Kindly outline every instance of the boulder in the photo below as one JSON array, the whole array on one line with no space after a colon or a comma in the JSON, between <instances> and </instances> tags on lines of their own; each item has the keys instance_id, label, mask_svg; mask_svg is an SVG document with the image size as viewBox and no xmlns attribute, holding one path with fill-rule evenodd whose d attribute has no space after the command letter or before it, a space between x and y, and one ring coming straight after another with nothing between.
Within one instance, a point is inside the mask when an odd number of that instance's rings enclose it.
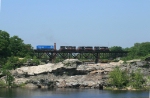
<instances>
[{"instance_id":1,"label":"boulder","mask_svg":"<svg viewBox=\"0 0 150 98\"><path fill-rule=\"evenodd\" d=\"M15 78L14 83L18 85L24 84L28 82L30 80L26 78Z\"/></svg>"},{"instance_id":2,"label":"boulder","mask_svg":"<svg viewBox=\"0 0 150 98\"><path fill-rule=\"evenodd\" d=\"M129 63L138 62L142 60L140 59L135 59L127 61L127 63Z\"/></svg>"},{"instance_id":3,"label":"boulder","mask_svg":"<svg viewBox=\"0 0 150 98\"><path fill-rule=\"evenodd\" d=\"M32 88L33 89L34 88L38 88L38 86L34 84L30 83L27 84L23 87L28 88Z\"/></svg>"}]
</instances>

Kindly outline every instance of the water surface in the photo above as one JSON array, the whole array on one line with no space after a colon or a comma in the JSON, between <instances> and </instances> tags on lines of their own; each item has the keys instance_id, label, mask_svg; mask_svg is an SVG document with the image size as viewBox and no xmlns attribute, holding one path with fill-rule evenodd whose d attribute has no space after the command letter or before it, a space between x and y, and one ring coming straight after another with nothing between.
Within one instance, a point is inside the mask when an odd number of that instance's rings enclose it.
<instances>
[{"instance_id":1,"label":"water surface","mask_svg":"<svg viewBox=\"0 0 150 98\"><path fill-rule=\"evenodd\" d=\"M43 89L28 89L20 88L10 89L6 89L2 88L4 89L0 89L0 98L149 98L149 91L112 91L106 90L90 89L55 89L51 90Z\"/></svg>"}]
</instances>

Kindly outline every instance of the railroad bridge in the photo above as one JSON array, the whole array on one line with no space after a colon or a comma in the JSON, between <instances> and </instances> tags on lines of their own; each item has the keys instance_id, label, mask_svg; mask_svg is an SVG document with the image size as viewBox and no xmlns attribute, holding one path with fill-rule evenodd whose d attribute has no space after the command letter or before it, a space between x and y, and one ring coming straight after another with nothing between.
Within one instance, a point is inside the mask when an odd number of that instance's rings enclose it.
<instances>
[{"instance_id":1,"label":"railroad bridge","mask_svg":"<svg viewBox=\"0 0 150 98\"><path fill-rule=\"evenodd\" d=\"M110 51L108 47L103 47L95 46L93 50L93 47L89 46L81 46L76 49L76 47L74 46L60 46L60 48L58 51L56 48L56 44L55 42L53 47L53 45L49 46L49 45L47 46L39 45L38 44L37 49L34 50L34 55L38 58L40 59L45 58L50 60L48 61L55 62L57 60L61 60L63 61L65 59L75 59L86 60L91 61L97 63L103 59L107 59L108 60L113 59L118 57L122 57L127 55L128 51Z\"/></svg>"},{"instance_id":2,"label":"railroad bridge","mask_svg":"<svg viewBox=\"0 0 150 98\"><path fill-rule=\"evenodd\" d=\"M34 54L37 58L41 59L46 57L45 56L49 59L49 61L53 62L58 58L62 60L67 59L81 59L93 61L96 63L99 63L97 62L101 61L101 59L113 59L119 57L127 56L128 51L104 51L98 50L100 51L90 50L83 50L85 51L81 50L83 51L79 50L40 50L36 49L34 50Z\"/></svg>"}]
</instances>

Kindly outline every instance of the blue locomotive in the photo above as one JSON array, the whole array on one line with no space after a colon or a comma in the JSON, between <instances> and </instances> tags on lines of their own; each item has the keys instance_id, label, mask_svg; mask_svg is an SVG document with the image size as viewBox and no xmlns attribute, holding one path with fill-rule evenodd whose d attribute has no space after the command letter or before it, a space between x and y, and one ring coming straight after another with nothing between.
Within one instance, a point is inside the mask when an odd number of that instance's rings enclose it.
<instances>
[{"instance_id":1,"label":"blue locomotive","mask_svg":"<svg viewBox=\"0 0 150 98\"><path fill-rule=\"evenodd\" d=\"M54 50L54 46L52 45L39 45L35 48L37 48L37 50Z\"/></svg>"}]
</instances>

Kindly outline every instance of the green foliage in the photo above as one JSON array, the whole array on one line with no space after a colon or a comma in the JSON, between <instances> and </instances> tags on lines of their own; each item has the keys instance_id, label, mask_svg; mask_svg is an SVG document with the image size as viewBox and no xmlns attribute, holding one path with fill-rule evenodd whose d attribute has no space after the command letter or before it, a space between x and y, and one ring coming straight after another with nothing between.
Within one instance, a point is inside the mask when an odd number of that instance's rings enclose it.
<instances>
[{"instance_id":1,"label":"green foliage","mask_svg":"<svg viewBox=\"0 0 150 98\"><path fill-rule=\"evenodd\" d=\"M142 85L144 82L143 76L140 71L141 70L137 70L137 71L131 73L130 76L130 80L129 85L132 86L132 87L137 89L142 87Z\"/></svg>"},{"instance_id":2,"label":"green foliage","mask_svg":"<svg viewBox=\"0 0 150 98\"><path fill-rule=\"evenodd\" d=\"M122 88L128 86L130 86L137 89L142 88L144 83L145 83L142 73L141 74L140 70L136 70L136 71L129 74L125 71L120 70L119 67L116 67L113 71L109 73L109 81L112 86L116 86L118 88Z\"/></svg>"},{"instance_id":3,"label":"green foliage","mask_svg":"<svg viewBox=\"0 0 150 98\"><path fill-rule=\"evenodd\" d=\"M120 67L116 67L112 72L110 72L109 76L110 74L110 82L112 86L116 86L117 88L121 88L127 85L128 81L127 80L128 77L125 71L122 71L118 68Z\"/></svg>"},{"instance_id":4,"label":"green foliage","mask_svg":"<svg viewBox=\"0 0 150 98\"><path fill-rule=\"evenodd\" d=\"M6 76L6 80L5 80L7 85L10 87L11 86L12 86L14 79L14 78L8 70L4 70L3 69L2 74Z\"/></svg>"},{"instance_id":5,"label":"green foliage","mask_svg":"<svg viewBox=\"0 0 150 98\"><path fill-rule=\"evenodd\" d=\"M10 37L9 33L8 33L4 31L0 30L0 67L4 67L6 69L10 69L18 67L23 63L21 62L26 62L24 61L18 60L18 58L23 58L28 55L32 57L33 57L33 49L31 45L29 44L24 44L23 40L17 36ZM38 64L39 63L38 61L34 59L33 62L34 63Z\"/></svg>"},{"instance_id":6,"label":"green foliage","mask_svg":"<svg viewBox=\"0 0 150 98\"><path fill-rule=\"evenodd\" d=\"M2 67L5 69L9 69L9 70L17 68L18 66L19 59L16 57L8 57L7 63Z\"/></svg>"},{"instance_id":7,"label":"green foliage","mask_svg":"<svg viewBox=\"0 0 150 98\"><path fill-rule=\"evenodd\" d=\"M110 47L110 51L123 51L123 48L119 46L112 46L114 47Z\"/></svg>"},{"instance_id":8,"label":"green foliage","mask_svg":"<svg viewBox=\"0 0 150 98\"><path fill-rule=\"evenodd\" d=\"M1 65L5 64L7 60L6 59L10 54L9 48L8 47L10 42L9 39L9 34L7 32L0 30L0 65Z\"/></svg>"},{"instance_id":9,"label":"green foliage","mask_svg":"<svg viewBox=\"0 0 150 98\"><path fill-rule=\"evenodd\" d=\"M7 86L5 82L1 79L0 80L0 87L6 87Z\"/></svg>"},{"instance_id":10,"label":"green foliage","mask_svg":"<svg viewBox=\"0 0 150 98\"><path fill-rule=\"evenodd\" d=\"M33 64L34 65L39 65L40 64L40 60L35 57L31 60L32 65Z\"/></svg>"},{"instance_id":11,"label":"green foliage","mask_svg":"<svg viewBox=\"0 0 150 98\"><path fill-rule=\"evenodd\" d=\"M127 49L125 49L129 51L128 55L125 59L124 57L124 60L139 59L143 59L150 56L149 53L150 55L150 42L145 42L141 43L135 43L133 47Z\"/></svg>"},{"instance_id":12,"label":"green foliage","mask_svg":"<svg viewBox=\"0 0 150 98\"><path fill-rule=\"evenodd\" d=\"M9 34L7 32L0 30L0 53L2 57L2 55L5 56L7 55L6 50L8 53L7 49L8 51L9 42L10 44L9 38Z\"/></svg>"},{"instance_id":13,"label":"green foliage","mask_svg":"<svg viewBox=\"0 0 150 98\"><path fill-rule=\"evenodd\" d=\"M32 50L33 50L31 45L29 44L24 44L22 39L17 36L14 36L10 38L10 42L9 47L11 51L11 56L25 57L27 55L32 55Z\"/></svg>"}]
</instances>

